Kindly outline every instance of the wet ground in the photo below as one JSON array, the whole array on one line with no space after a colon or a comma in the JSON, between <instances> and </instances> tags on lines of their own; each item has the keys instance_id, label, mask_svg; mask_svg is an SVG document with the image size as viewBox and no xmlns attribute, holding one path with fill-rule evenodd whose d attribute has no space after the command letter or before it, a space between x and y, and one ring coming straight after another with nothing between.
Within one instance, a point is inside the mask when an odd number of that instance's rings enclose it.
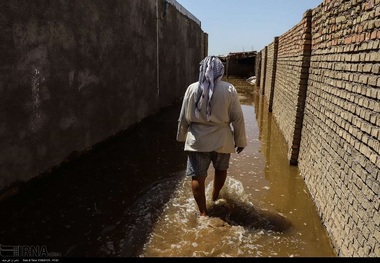
<instances>
[{"instance_id":1,"label":"wet ground","mask_svg":"<svg viewBox=\"0 0 380 263\"><path fill-rule=\"evenodd\" d=\"M66 257L220 257L335 257L334 252L297 168L287 163L285 141L267 109L266 102L256 86L249 85L244 79L230 79L240 93L246 123L248 145L240 155L232 154L228 180L221 194L222 199L216 203L209 202L210 218L198 217L195 203L192 197L189 179L184 176L186 161L183 145L175 141L177 122L180 106L179 102L146 119L131 129L95 147L90 151L52 171L49 175L24 187L20 193L0 203L0 245L13 245L46 246L49 253ZM210 168L207 184L212 183L214 170ZM208 200L211 191L210 184L207 189Z\"/></svg>"}]
</instances>

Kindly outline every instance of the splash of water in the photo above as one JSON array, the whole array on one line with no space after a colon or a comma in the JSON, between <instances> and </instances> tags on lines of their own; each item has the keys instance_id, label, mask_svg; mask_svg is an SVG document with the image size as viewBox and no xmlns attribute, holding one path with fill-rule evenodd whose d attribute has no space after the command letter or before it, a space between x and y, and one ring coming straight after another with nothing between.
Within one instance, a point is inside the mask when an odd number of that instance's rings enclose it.
<instances>
[{"instance_id":1,"label":"splash of water","mask_svg":"<svg viewBox=\"0 0 380 263\"><path fill-rule=\"evenodd\" d=\"M231 178L227 178L225 185L220 194L221 199L214 202L210 201L213 181L209 183L206 188L207 203L210 215L206 217L199 217L197 212L196 205L190 189L190 181L184 176L174 181L168 180L157 183L148 193L137 202L135 208L127 214L136 219L135 223L129 226L127 230L124 245L130 256L149 257L182 257L186 256L199 257L216 257L261 256L260 247L261 242L268 243L268 236L281 235L281 228L276 229L271 219L273 215L255 207L245 192L242 183L238 180ZM289 226L285 218L280 223ZM141 245L142 249L132 247L137 244ZM178 186L173 193L173 185ZM124 251L123 256L128 255Z\"/></svg>"}]
</instances>

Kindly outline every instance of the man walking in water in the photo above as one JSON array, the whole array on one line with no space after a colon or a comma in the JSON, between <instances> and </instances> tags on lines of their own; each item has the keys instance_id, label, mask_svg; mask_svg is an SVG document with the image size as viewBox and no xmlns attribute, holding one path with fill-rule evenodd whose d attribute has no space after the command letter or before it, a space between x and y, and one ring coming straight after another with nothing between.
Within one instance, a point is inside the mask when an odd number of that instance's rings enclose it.
<instances>
[{"instance_id":1,"label":"man walking in water","mask_svg":"<svg viewBox=\"0 0 380 263\"><path fill-rule=\"evenodd\" d=\"M232 84L221 80L224 74L224 68L223 64L217 56L208 56L200 62L199 81L188 86L184 96L178 122L177 137L177 141L185 143L184 150L188 153L186 175L192 177L192 190L194 198L198 206L201 216L207 216L207 212L205 190L205 180L207 176L207 172L211 162L215 170L212 197L212 201L216 201L227 177L227 170L229 166L230 155L235 152L240 153L247 144L244 119L242 110L236 89Z\"/></svg>"}]
</instances>

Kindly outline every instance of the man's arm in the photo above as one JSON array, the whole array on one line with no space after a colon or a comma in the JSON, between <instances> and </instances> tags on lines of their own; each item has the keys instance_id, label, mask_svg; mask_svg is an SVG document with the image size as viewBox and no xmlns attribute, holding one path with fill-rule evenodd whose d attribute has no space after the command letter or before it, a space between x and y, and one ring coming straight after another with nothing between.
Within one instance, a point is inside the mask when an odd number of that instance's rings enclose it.
<instances>
[{"instance_id":1,"label":"man's arm","mask_svg":"<svg viewBox=\"0 0 380 263\"><path fill-rule=\"evenodd\" d=\"M247 147L247 142L244 117L237 93L235 93L233 99L230 112L231 119L231 123L233 127L234 131L234 134L235 146L238 147L237 152L239 153L243 150L246 145Z\"/></svg>"}]
</instances>

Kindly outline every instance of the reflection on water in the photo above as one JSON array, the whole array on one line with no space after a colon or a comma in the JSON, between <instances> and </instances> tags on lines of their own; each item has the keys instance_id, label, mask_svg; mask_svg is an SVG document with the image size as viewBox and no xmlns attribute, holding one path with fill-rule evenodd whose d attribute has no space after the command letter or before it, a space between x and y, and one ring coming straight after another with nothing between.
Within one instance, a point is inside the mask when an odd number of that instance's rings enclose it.
<instances>
[{"instance_id":1,"label":"reflection on water","mask_svg":"<svg viewBox=\"0 0 380 263\"><path fill-rule=\"evenodd\" d=\"M189 179L185 177L186 156L183 150L183 144L175 141L180 102L145 120L132 129L104 143L78 159L55 170L47 177L31 184L18 195L0 203L0 245L45 245L49 251L59 253L63 256L84 257L181 257L193 256L202 257L305 257L318 257L335 256L308 192L297 168L288 164L285 141L267 109L266 101L255 86L251 86L243 79L228 79L238 89L242 101L248 139L248 145L241 154L232 154L228 179L220 194L221 199L214 203L210 201L214 168L210 167L207 181L207 200L210 213L208 217L198 217Z\"/></svg>"}]
</instances>

